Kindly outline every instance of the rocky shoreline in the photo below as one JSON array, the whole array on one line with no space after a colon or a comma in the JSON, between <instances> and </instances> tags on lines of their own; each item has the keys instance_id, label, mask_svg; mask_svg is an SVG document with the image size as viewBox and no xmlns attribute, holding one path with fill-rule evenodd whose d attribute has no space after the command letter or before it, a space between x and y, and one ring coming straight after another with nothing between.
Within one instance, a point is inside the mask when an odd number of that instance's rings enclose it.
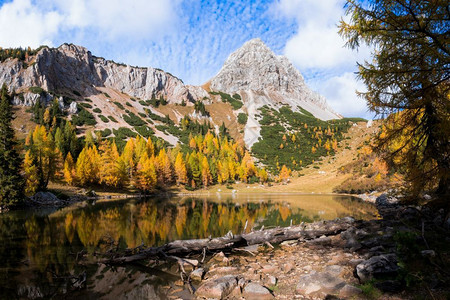
<instances>
[{"instance_id":1,"label":"rocky shoreline","mask_svg":"<svg viewBox=\"0 0 450 300\"><path fill-rule=\"evenodd\" d=\"M449 261L450 227L450 215L442 209L437 211L427 207L406 206L398 204L393 198L382 195L375 201L381 217L377 220L363 221L356 221L346 230L337 234L317 238L286 241L274 247L269 244L244 248L226 254L219 252L203 265L186 264L191 270L188 281L179 281L177 288L169 288L168 293L170 299L354 299L409 299L418 296L425 298L445 299L450 293L450 277L445 268ZM430 266L420 272L410 265L412 261L420 266Z\"/></svg>"}]
</instances>

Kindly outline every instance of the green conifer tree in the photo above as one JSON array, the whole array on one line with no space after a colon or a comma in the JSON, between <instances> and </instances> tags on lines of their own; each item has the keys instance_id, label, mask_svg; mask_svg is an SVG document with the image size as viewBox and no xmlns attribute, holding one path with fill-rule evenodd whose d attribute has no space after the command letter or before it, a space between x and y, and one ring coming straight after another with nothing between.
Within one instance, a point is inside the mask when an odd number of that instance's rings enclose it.
<instances>
[{"instance_id":1,"label":"green conifer tree","mask_svg":"<svg viewBox=\"0 0 450 300\"><path fill-rule=\"evenodd\" d=\"M0 93L0 174L0 206L9 206L18 204L24 200L24 181L21 172L22 161L17 150L17 144L12 126L13 115L7 88L6 84L3 84Z\"/></svg>"}]
</instances>

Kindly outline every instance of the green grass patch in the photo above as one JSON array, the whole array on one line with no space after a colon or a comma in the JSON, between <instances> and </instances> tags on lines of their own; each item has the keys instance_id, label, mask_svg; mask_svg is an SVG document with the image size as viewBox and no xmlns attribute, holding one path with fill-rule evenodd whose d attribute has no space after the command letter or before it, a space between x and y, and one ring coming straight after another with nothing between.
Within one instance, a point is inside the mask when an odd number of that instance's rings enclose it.
<instances>
[{"instance_id":1,"label":"green grass patch","mask_svg":"<svg viewBox=\"0 0 450 300\"><path fill-rule=\"evenodd\" d=\"M215 95L220 95L222 102L226 103L230 103L230 104L234 110L240 109L243 105L244 104L240 101L241 99L240 95L236 94L235 94L232 96L226 93L222 92L210 92L210 94Z\"/></svg>"}]
</instances>

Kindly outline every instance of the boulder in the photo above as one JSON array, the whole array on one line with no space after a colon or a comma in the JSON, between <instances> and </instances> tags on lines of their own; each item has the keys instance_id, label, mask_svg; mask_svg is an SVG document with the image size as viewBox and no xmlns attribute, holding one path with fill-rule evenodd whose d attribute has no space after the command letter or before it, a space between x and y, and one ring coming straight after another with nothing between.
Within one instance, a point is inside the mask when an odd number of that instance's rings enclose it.
<instances>
[{"instance_id":1,"label":"boulder","mask_svg":"<svg viewBox=\"0 0 450 300\"><path fill-rule=\"evenodd\" d=\"M296 291L304 295L306 295L337 294L340 289L344 287L346 283L334 273L326 272L320 272L318 273L314 273L302 276L299 278L299 282L296 288Z\"/></svg>"},{"instance_id":2,"label":"boulder","mask_svg":"<svg viewBox=\"0 0 450 300\"><path fill-rule=\"evenodd\" d=\"M229 267L229 266L227 267L218 267L212 268L206 273L205 277L207 278L211 278L215 276L222 275L220 276L234 274L238 274L239 272L238 268L234 267Z\"/></svg>"},{"instance_id":3,"label":"boulder","mask_svg":"<svg viewBox=\"0 0 450 300\"><path fill-rule=\"evenodd\" d=\"M37 192L34 196L30 197L30 200L34 203L39 205L48 206L56 206L62 204L62 201L52 193L50 192Z\"/></svg>"},{"instance_id":4,"label":"boulder","mask_svg":"<svg viewBox=\"0 0 450 300\"><path fill-rule=\"evenodd\" d=\"M196 269L190 273L190 278L195 281L201 281L203 278L203 274L204 276L205 270L202 268L198 268Z\"/></svg>"},{"instance_id":5,"label":"boulder","mask_svg":"<svg viewBox=\"0 0 450 300\"><path fill-rule=\"evenodd\" d=\"M229 275L221 277L215 279L209 280L205 282L197 289L195 293L197 297L212 298L221 299L225 298L237 287L238 283L238 278L233 275Z\"/></svg>"},{"instance_id":6,"label":"boulder","mask_svg":"<svg viewBox=\"0 0 450 300\"><path fill-rule=\"evenodd\" d=\"M395 275L399 269L397 256L394 254L388 254L384 255L374 256L367 260L361 263L356 266L356 271L357 277L361 280L359 281L363 283L375 278L382 276L391 275Z\"/></svg>"},{"instance_id":7,"label":"boulder","mask_svg":"<svg viewBox=\"0 0 450 300\"><path fill-rule=\"evenodd\" d=\"M341 298L345 298L356 299L362 294L362 290L354 286L347 284L339 291L339 297Z\"/></svg>"},{"instance_id":8,"label":"boulder","mask_svg":"<svg viewBox=\"0 0 450 300\"><path fill-rule=\"evenodd\" d=\"M71 114L77 114L78 111L77 104L74 100L74 102L71 102L69 106L68 113Z\"/></svg>"},{"instance_id":9,"label":"boulder","mask_svg":"<svg viewBox=\"0 0 450 300\"><path fill-rule=\"evenodd\" d=\"M261 286L262 285L255 283L251 282L246 285L245 286L242 292L242 296L247 300L260 300L273 299L274 297L269 290L265 287Z\"/></svg>"}]
</instances>

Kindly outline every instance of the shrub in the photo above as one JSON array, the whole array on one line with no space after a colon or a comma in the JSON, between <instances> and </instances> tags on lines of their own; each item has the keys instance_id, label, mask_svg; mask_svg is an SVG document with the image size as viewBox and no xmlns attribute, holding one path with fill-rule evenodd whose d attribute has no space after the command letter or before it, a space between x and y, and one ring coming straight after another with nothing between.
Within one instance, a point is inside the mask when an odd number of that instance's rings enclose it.
<instances>
[{"instance_id":1,"label":"shrub","mask_svg":"<svg viewBox=\"0 0 450 300\"><path fill-rule=\"evenodd\" d=\"M72 117L72 121L74 125L79 126L88 125L92 126L96 124L98 124L97 123L94 116L89 112L82 107L83 106L78 105L78 109L79 111L77 115L73 115Z\"/></svg>"},{"instance_id":2,"label":"shrub","mask_svg":"<svg viewBox=\"0 0 450 300\"><path fill-rule=\"evenodd\" d=\"M147 126L137 126L133 128L137 131L138 135L139 134L143 137L148 138L154 135L154 131L150 128Z\"/></svg>"},{"instance_id":3,"label":"shrub","mask_svg":"<svg viewBox=\"0 0 450 300\"><path fill-rule=\"evenodd\" d=\"M129 137L133 137L133 138L137 136L137 134L130 129L129 128L121 127L118 129L113 129L113 132L116 137L116 138L121 139L126 139Z\"/></svg>"},{"instance_id":4,"label":"shrub","mask_svg":"<svg viewBox=\"0 0 450 300\"><path fill-rule=\"evenodd\" d=\"M81 96L81 95L78 91L74 90L73 93L73 94L77 96Z\"/></svg>"},{"instance_id":5,"label":"shrub","mask_svg":"<svg viewBox=\"0 0 450 300\"><path fill-rule=\"evenodd\" d=\"M98 108L94 108L93 111L93 112L98 113L102 113L102 110Z\"/></svg>"},{"instance_id":6,"label":"shrub","mask_svg":"<svg viewBox=\"0 0 450 300\"><path fill-rule=\"evenodd\" d=\"M81 102L78 104L82 106L82 107L91 109L92 107L92 105L88 103L85 103Z\"/></svg>"},{"instance_id":7,"label":"shrub","mask_svg":"<svg viewBox=\"0 0 450 300\"><path fill-rule=\"evenodd\" d=\"M126 102L126 105L130 107L132 107L132 104L128 102Z\"/></svg>"},{"instance_id":8,"label":"shrub","mask_svg":"<svg viewBox=\"0 0 450 300\"><path fill-rule=\"evenodd\" d=\"M34 86L29 88L29 92L33 93L34 94L40 94L44 92L44 90L40 87Z\"/></svg>"},{"instance_id":9,"label":"shrub","mask_svg":"<svg viewBox=\"0 0 450 300\"><path fill-rule=\"evenodd\" d=\"M123 110L125 109L123 105L120 103L116 101L112 102L118 107Z\"/></svg>"},{"instance_id":10,"label":"shrub","mask_svg":"<svg viewBox=\"0 0 450 300\"><path fill-rule=\"evenodd\" d=\"M102 93L108 98L111 98L109 94L105 92Z\"/></svg>"},{"instance_id":11,"label":"shrub","mask_svg":"<svg viewBox=\"0 0 450 300\"><path fill-rule=\"evenodd\" d=\"M99 115L99 118L105 123L109 123L109 119L102 115Z\"/></svg>"},{"instance_id":12,"label":"shrub","mask_svg":"<svg viewBox=\"0 0 450 300\"><path fill-rule=\"evenodd\" d=\"M247 114L243 113L239 113L237 119L239 124L245 125L247 122L248 118Z\"/></svg>"},{"instance_id":13,"label":"shrub","mask_svg":"<svg viewBox=\"0 0 450 300\"><path fill-rule=\"evenodd\" d=\"M241 99L240 95L237 94L233 95L233 97L226 93L220 92L211 92L211 94L216 95L220 95L222 102L229 103L230 103L233 109L235 110L240 109L243 105L244 104L240 101Z\"/></svg>"},{"instance_id":14,"label":"shrub","mask_svg":"<svg viewBox=\"0 0 450 300\"><path fill-rule=\"evenodd\" d=\"M85 98L84 101L91 103L93 102L91 99L87 98Z\"/></svg>"},{"instance_id":15,"label":"shrub","mask_svg":"<svg viewBox=\"0 0 450 300\"><path fill-rule=\"evenodd\" d=\"M146 118L148 116L143 113L139 112L138 115L143 118Z\"/></svg>"},{"instance_id":16,"label":"shrub","mask_svg":"<svg viewBox=\"0 0 450 300\"><path fill-rule=\"evenodd\" d=\"M112 122L117 123L119 122L112 116L108 116L108 117Z\"/></svg>"},{"instance_id":17,"label":"shrub","mask_svg":"<svg viewBox=\"0 0 450 300\"><path fill-rule=\"evenodd\" d=\"M201 101L196 101L194 105L194 111L200 114L201 115L205 116L209 116L210 115L208 111L207 112L204 103Z\"/></svg>"},{"instance_id":18,"label":"shrub","mask_svg":"<svg viewBox=\"0 0 450 300\"><path fill-rule=\"evenodd\" d=\"M107 136L111 135L112 132L111 129L107 128L101 131L96 131L101 133L99 134L103 137L109 137Z\"/></svg>"},{"instance_id":19,"label":"shrub","mask_svg":"<svg viewBox=\"0 0 450 300\"><path fill-rule=\"evenodd\" d=\"M129 113L128 115L124 115L122 116L123 118L129 125L134 126L141 126L146 125L146 122L141 119L141 118L130 112Z\"/></svg>"}]
</instances>

